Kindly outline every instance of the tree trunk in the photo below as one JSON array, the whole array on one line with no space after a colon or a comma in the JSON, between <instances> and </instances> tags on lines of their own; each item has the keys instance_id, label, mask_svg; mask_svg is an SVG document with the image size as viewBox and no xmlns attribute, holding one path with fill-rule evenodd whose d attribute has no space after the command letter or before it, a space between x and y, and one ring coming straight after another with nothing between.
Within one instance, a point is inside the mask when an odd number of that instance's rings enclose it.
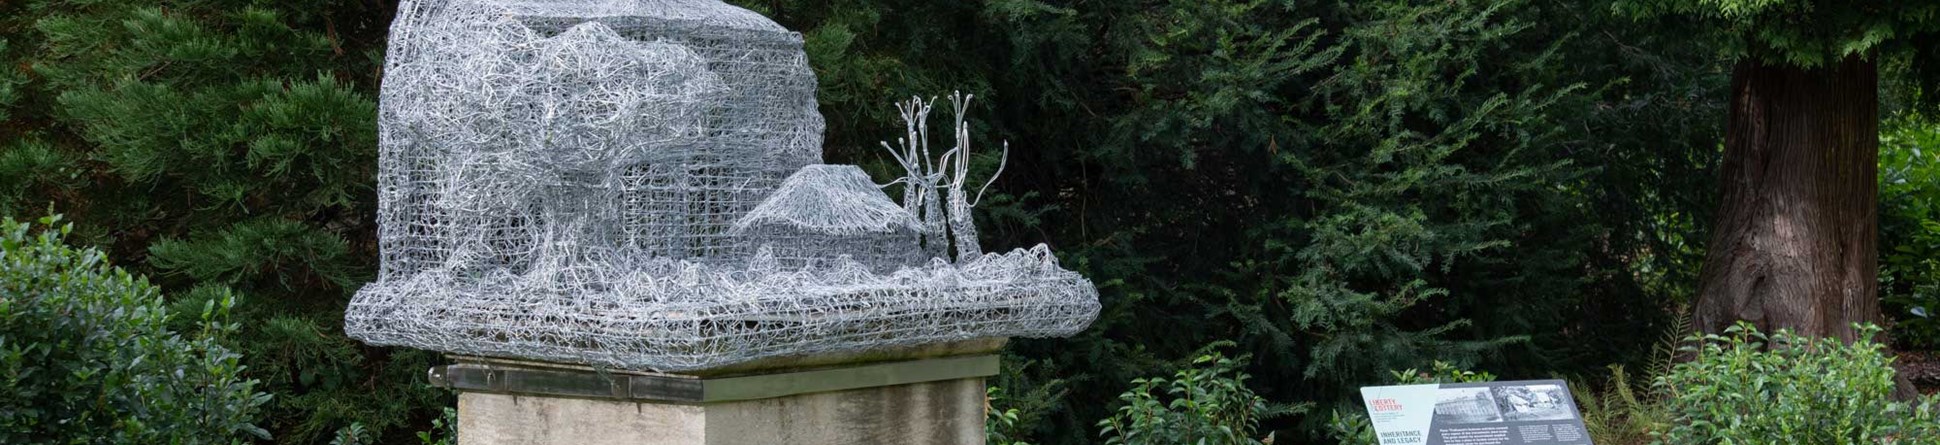
<instances>
[{"instance_id":1,"label":"tree trunk","mask_svg":"<svg viewBox=\"0 0 1940 445\"><path fill-rule=\"evenodd\" d=\"M1851 56L1831 66L1809 69L1744 60L1734 68L1722 171L1722 200L1701 277L1695 317L1698 329L1715 333L1739 320L1747 320L1765 331L1788 327L1802 334L1853 340L1856 333L1849 324L1857 322L1878 323L1881 319L1876 292L1878 109L1876 64Z\"/></svg>"},{"instance_id":2,"label":"tree trunk","mask_svg":"<svg viewBox=\"0 0 1940 445\"><path fill-rule=\"evenodd\" d=\"M981 249L978 232L976 228L972 212L973 208L969 203L960 184L953 184L949 190L949 208L948 213L949 227L957 249L956 262L970 262L983 256Z\"/></svg>"},{"instance_id":3,"label":"tree trunk","mask_svg":"<svg viewBox=\"0 0 1940 445\"><path fill-rule=\"evenodd\" d=\"M1742 319L1766 331L1788 328L1805 335L1856 340L1853 323L1880 323L1882 319L1877 296L1877 252L1878 76L1876 62L1855 56L1824 67L1809 69L1744 60L1734 67L1721 180L1722 199L1701 276L1694 320L1701 331L1715 333Z\"/></svg>"}]
</instances>

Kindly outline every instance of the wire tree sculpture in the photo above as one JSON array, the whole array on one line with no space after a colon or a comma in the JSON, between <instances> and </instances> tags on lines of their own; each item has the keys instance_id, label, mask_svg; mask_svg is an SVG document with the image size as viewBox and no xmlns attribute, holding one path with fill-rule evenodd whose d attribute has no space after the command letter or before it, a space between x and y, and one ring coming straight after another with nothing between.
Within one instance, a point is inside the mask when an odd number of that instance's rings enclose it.
<instances>
[{"instance_id":1,"label":"wire tree sculpture","mask_svg":"<svg viewBox=\"0 0 1940 445\"><path fill-rule=\"evenodd\" d=\"M901 103L907 132L892 151L907 172L900 204L856 166L821 165L822 124L801 37L754 13L713 0L405 0L394 23L380 107L380 276L356 294L346 314L346 332L371 344L406 346L452 353L563 362L636 370L677 371L714 367L771 357L1009 336L1066 336L1085 328L1098 313L1096 289L1087 279L1063 268L1044 245L997 254L980 251L971 211L991 182L967 196L971 151L966 115L971 97L953 94L955 146L935 157L929 152L927 118L934 100Z\"/></svg>"},{"instance_id":2,"label":"wire tree sculpture","mask_svg":"<svg viewBox=\"0 0 1940 445\"><path fill-rule=\"evenodd\" d=\"M906 128L906 135L893 145L886 141L881 144L906 172L904 177L892 183L904 185L903 208L922 222L922 242L930 256L943 257L954 240L958 259L973 259L982 255L972 210L1007 165L1009 152L1008 142L1004 144L999 166L979 189L974 197L966 197L964 186L969 177L971 150L967 113L974 96L957 92L950 96L954 121L952 136L956 145L936 158L931 158L927 121L935 103L935 98L926 101L918 96L897 104ZM938 203L939 194L947 199L947 206Z\"/></svg>"}]
</instances>

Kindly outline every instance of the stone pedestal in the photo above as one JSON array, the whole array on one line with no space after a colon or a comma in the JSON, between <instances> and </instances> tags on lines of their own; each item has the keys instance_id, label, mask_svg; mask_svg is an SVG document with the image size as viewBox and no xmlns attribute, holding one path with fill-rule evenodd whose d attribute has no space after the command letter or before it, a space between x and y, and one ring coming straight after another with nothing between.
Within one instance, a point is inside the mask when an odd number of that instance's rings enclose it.
<instances>
[{"instance_id":1,"label":"stone pedestal","mask_svg":"<svg viewBox=\"0 0 1940 445\"><path fill-rule=\"evenodd\" d=\"M994 339L865 353L796 357L680 374L612 372L583 367L456 356L457 363L431 370L433 383L459 390L459 445L545 445L868 444L980 445L984 443L985 395L984 378L997 372L996 352L1004 340Z\"/></svg>"}]
</instances>

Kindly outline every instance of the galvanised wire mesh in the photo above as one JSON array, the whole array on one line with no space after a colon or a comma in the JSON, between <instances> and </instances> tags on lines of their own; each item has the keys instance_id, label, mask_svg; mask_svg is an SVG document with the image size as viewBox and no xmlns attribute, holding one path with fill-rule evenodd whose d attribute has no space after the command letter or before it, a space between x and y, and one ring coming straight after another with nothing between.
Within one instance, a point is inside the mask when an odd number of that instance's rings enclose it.
<instances>
[{"instance_id":1,"label":"galvanised wire mesh","mask_svg":"<svg viewBox=\"0 0 1940 445\"><path fill-rule=\"evenodd\" d=\"M346 314L346 332L366 342L458 353L662 371L703 369L770 357L1005 336L1064 336L1085 328L1098 312L1096 290L1088 280L1061 267L1045 247L982 255L967 227L968 254L942 259L935 202L924 220L921 200L893 201L857 167L820 165L823 126L800 36L757 14L712 0L406 0L394 25L380 108L380 277L357 293Z\"/></svg>"}]
</instances>

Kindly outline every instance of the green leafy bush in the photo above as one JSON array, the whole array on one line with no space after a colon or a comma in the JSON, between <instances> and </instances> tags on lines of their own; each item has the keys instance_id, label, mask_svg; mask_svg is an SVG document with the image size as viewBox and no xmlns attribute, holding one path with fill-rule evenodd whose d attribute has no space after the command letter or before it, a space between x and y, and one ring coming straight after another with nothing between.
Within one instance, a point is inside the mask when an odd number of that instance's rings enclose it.
<instances>
[{"instance_id":1,"label":"green leafy bush","mask_svg":"<svg viewBox=\"0 0 1940 445\"><path fill-rule=\"evenodd\" d=\"M1013 407L1000 407L1005 400L1003 388L995 386L987 387L986 410L986 443L990 445L1031 445L1022 439L1022 435L1019 431L1020 409Z\"/></svg>"},{"instance_id":2,"label":"green leafy bush","mask_svg":"<svg viewBox=\"0 0 1940 445\"><path fill-rule=\"evenodd\" d=\"M1097 423L1106 444L1140 445L1151 444L1189 444L1212 445L1261 444L1255 437L1261 420L1290 414L1304 410L1305 406L1289 406L1270 403L1245 386L1249 375L1239 370L1244 365L1246 357L1228 358L1216 352L1198 355L1187 368L1176 372L1171 379L1161 377L1141 378L1132 381L1134 388L1120 395L1121 405L1113 416Z\"/></svg>"},{"instance_id":3,"label":"green leafy bush","mask_svg":"<svg viewBox=\"0 0 1940 445\"><path fill-rule=\"evenodd\" d=\"M1883 123L1881 140L1880 177L1880 288L1884 311L1896 319L1892 333L1902 345L1917 348L1940 348L1940 188L1934 185L1940 183L1940 122L1932 122L1912 116L1901 116Z\"/></svg>"},{"instance_id":4,"label":"green leafy bush","mask_svg":"<svg viewBox=\"0 0 1940 445\"><path fill-rule=\"evenodd\" d=\"M1655 389L1663 393L1672 422L1659 441L1668 444L1930 444L1940 440L1940 424L1936 424L1936 397L1917 405L1893 401L1894 373L1881 345L1867 339L1880 330L1866 325L1861 340L1850 345L1796 335L1785 329L1769 336L1742 322L1720 334L1693 336L1682 350L1694 357L1654 380Z\"/></svg>"},{"instance_id":5,"label":"green leafy bush","mask_svg":"<svg viewBox=\"0 0 1940 445\"><path fill-rule=\"evenodd\" d=\"M1635 376L1620 365L1612 365L1610 377L1602 388L1571 384L1592 439L1601 445L1752 443L1933 443L1940 438L1935 429L1935 398L1917 405L1892 403L1887 400L1892 388L1892 372L1878 345L1869 341L1849 346L1803 338L1784 332L1770 338L1743 324L1722 336L1671 335L1655 350L1653 359ZM1814 436L1797 432L1808 430L1829 434ZM1688 360L1680 361L1678 355L1686 353ZM1760 351L1767 342L1774 347Z\"/></svg>"},{"instance_id":6,"label":"green leafy bush","mask_svg":"<svg viewBox=\"0 0 1940 445\"><path fill-rule=\"evenodd\" d=\"M235 299L226 291L205 291L200 317L189 333L169 330L173 315L157 290L144 279L109 264L103 252L72 248L62 242L71 226L52 227L59 218L48 217L41 231L7 217L0 221L0 443L127 444L198 444L243 443L247 437L268 438L268 433L250 422L270 396L256 391L257 381L243 378L239 357L216 342L238 328L226 319Z\"/></svg>"},{"instance_id":7,"label":"green leafy bush","mask_svg":"<svg viewBox=\"0 0 1940 445\"><path fill-rule=\"evenodd\" d=\"M420 431L415 434L421 445L452 445L457 443L457 413L455 408L445 407L440 416L432 421L432 428L428 431Z\"/></svg>"},{"instance_id":8,"label":"green leafy bush","mask_svg":"<svg viewBox=\"0 0 1940 445\"><path fill-rule=\"evenodd\" d=\"M1070 394L1063 379L1037 380L1027 376L1042 364L1007 352L1001 357L1005 364L1001 372L988 380L986 411L986 443L993 445L1028 445L1045 443L1042 439L1056 432L1048 429L1054 424L1045 420L1053 416L1071 416L1072 403L1067 400ZM1085 428L1080 433L1088 436L1095 417L1084 422Z\"/></svg>"},{"instance_id":9,"label":"green leafy bush","mask_svg":"<svg viewBox=\"0 0 1940 445\"><path fill-rule=\"evenodd\" d=\"M431 430L415 432L417 440L420 445L452 445L456 443L457 431L456 408L446 407L440 416L431 420ZM369 445L377 443L365 425L360 422L353 422L335 432L329 445Z\"/></svg>"}]
</instances>

